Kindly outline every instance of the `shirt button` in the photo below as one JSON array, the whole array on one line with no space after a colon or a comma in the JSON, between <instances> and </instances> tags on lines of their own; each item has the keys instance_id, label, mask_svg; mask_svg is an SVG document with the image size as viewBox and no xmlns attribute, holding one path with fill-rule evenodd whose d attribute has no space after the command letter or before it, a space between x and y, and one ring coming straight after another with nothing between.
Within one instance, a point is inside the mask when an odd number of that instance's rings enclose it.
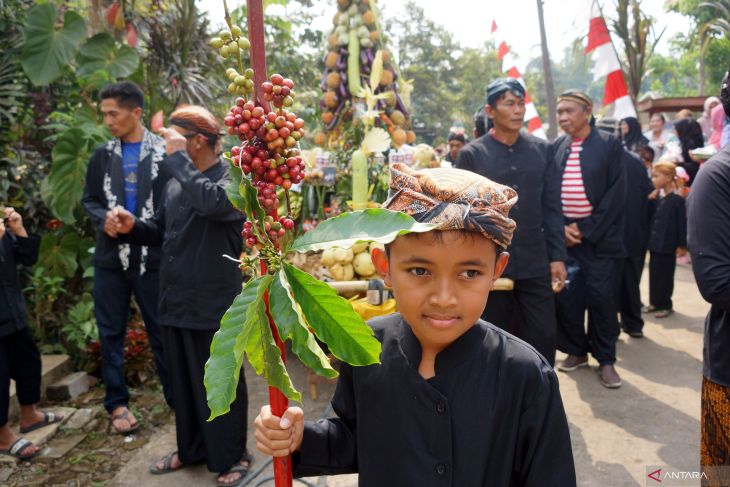
<instances>
[{"instance_id":1,"label":"shirt button","mask_svg":"<svg viewBox=\"0 0 730 487\"><path fill-rule=\"evenodd\" d=\"M437 474L442 476L443 475L445 474L446 469L445 465L441 464L438 464L435 469Z\"/></svg>"},{"instance_id":2,"label":"shirt button","mask_svg":"<svg viewBox=\"0 0 730 487\"><path fill-rule=\"evenodd\" d=\"M440 414L444 414L446 409L445 406L443 402L438 402L436 408L437 412Z\"/></svg>"},{"instance_id":3,"label":"shirt button","mask_svg":"<svg viewBox=\"0 0 730 487\"><path fill-rule=\"evenodd\" d=\"M168 260L170 261L168 262L172 262L174 259L173 255L172 257L171 255Z\"/></svg>"},{"instance_id":4,"label":"shirt button","mask_svg":"<svg viewBox=\"0 0 730 487\"><path fill-rule=\"evenodd\" d=\"M514 171L518 170L517 169L517 167L515 166L511 166L511 170Z\"/></svg>"},{"instance_id":5,"label":"shirt button","mask_svg":"<svg viewBox=\"0 0 730 487\"><path fill-rule=\"evenodd\" d=\"M513 151L514 153L514 149L510 147L508 150L508 152L512 153Z\"/></svg>"}]
</instances>

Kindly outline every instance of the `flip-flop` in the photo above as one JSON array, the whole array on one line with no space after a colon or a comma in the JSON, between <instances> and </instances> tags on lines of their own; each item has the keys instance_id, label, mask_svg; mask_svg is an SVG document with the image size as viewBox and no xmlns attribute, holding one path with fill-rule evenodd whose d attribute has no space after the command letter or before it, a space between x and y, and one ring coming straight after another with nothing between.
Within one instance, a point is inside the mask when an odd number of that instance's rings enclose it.
<instances>
[{"instance_id":1,"label":"flip-flop","mask_svg":"<svg viewBox=\"0 0 730 487\"><path fill-rule=\"evenodd\" d=\"M244 453L243 457L232 467L228 470L219 474L219 477L233 473L240 473L241 477L234 483L216 482L217 487L239 487L243 486L249 471L254 462L254 457L248 453ZM242 461L247 461L249 465L241 465Z\"/></svg>"},{"instance_id":2,"label":"flip-flop","mask_svg":"<svg viewBox=\"0 0 730 487\"><path fill-rule=\"evenodd\" d=\"M20 428L20 433L23 434L28 433L49 425L62 421L64 418L64 416L57 415L52 412L43 412L44 419L29 426Z\"/></svg>"},{"instance_id":3,"label":"flip-flop","mask_svg":"<svg viewBox=\"0 0 730 487\"><path fill-rule=\"evenodd\" d=\"M131 425L131 421L129 419L129 409L125 408L123 413L111 416L111 423L112 427L117 434L125 435L133 432L137 430L140 425L138 420L134 425ZM124 430L116 428L113 422L117 420L125 420L130 422L130 428Z\"/></svg>"},{"instance_id":4,"label":"flip-flop","mask_svg":"<svg viewBox=\"0 0 730 487\"><path fill-rule=\"evenodd\" d=\"M33 446L33 443L24 438L20 438L11 445L9 449L0 449L0 454L12 456L18 459L23 460L29 460L36 456L40 453L40 449L34 453L29 455L22 455L22 452L28 448L29 446Z\"/></svg>"},{"instance_id":5,"label":"flip-flop","mask_svg":"<svg viewBox=\"0 0 730 487\"><path fill-rule=\"evenodd\" d=\"M179 455L177 451L175 451L170 453L161 459L163 464L162 469L157 468L158 461L150 465L149 468L150 473L157 475L161 475L171 473L181 469L186 465L181 463L181 464L178 468L171 468L172 461L175 455L178 455L178 461L179 459Z\"/></svg>"}]
</instances>

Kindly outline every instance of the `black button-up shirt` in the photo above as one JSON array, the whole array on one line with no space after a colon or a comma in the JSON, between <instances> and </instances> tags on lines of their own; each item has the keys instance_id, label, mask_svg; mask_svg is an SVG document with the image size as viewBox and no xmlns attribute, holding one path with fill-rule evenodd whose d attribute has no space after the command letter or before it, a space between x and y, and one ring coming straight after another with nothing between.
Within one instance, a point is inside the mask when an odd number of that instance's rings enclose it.
<instances>
[{"instance_id":1,"label":"black button-up shirt","mask_svg":"<svg viewBox=\"0 0 730 487\"><path fill-rule=\"evenodd\" d=\"M652 227L648 247L650 251L657 253L670 254L674 254L678 247L686 247L686 232L687 226L685 202L682 197L672 192L659 199L652 202L655 208Z\"/></svg>"},{"instance_id":2,"label":"black button-up shirt","mask_svg":"<svg viewBox=\"0 0 730 487\"><path fill-rule=\"evenodd\" d=\"M692 265L697 284L704 299L712 305L705 322L703 357L703 375L712 382L730 388L730 175L730 144L703 165L696 177L688 201L688 244L692 259Z\"/></svg>"},{"instance_id":3,"label":"black button-up shirt","mask_svg":"<svg viewBox=\"0 0 730 487\"><path fill-rule=\"evenodd\" d=\"M564 224L561 207L560 192L560 174L554 159L551 144L529 134L521 134L513 146L507 146L488 134L469 144L460 151L455 167L475 172L496 182L511 187L517 191L519 198L509 216L516 221L517 225L509 250L510 260L504 274L517 280L545 276L549 271L549 262L565 260Z\"/></svg>"},{"instance_id":4,"label":"black button-up shirt","mask_svg":"<svg viewBox=\"0 0 730 487\"><path fill-rule=\"evenodd\" d=\"M162 161L161 169L171 177L164 190L162 204L153 218L148 220L137 220L129 238L132 243L163 246L160 270L159 318L162 325L201 330L219 329L221 318L241 289L242 277L237 264L223 257L224 253L236 259L241 255L243 244L241 234L244 216L231 205L226 194L226 187L230 182L227 166L221 160L202 173L197 170L185 152L176 152Z\"/></svg>"},{"instance_id":5,"label":"black button-up shirt","mask_svg":"<svg viewBox=\"0 0 730 487\"><path fill-rule=\"evenodd\" d=\"M577 485L568 426L561 399L556 375L544 358L524 342L481 320L436 357L435 376L427 381L418 372L422 348L409 326L398 313L369 321L382 345L381 364L354 368L344 363L332 405L338 417L306 423L301 450L293 455L294 475L301 476L359 472L359 485L364 487L405 486L481 486L568 487Z\"/></svg>"},{"instance_id":6,"label":"black button-up shirt","mask_svg":"<svg viewBox=\"0 0 730 487\"><path fill-rule=\"evenodd\" d=\"M25 314L25 304L17 274L17 264L30 266L37 262L40 244L40 237L31 234L26 238L14 236L6 227L6 232L0 240L0 337L11 335L27 326Z\"/></svg>"}]
</instances>

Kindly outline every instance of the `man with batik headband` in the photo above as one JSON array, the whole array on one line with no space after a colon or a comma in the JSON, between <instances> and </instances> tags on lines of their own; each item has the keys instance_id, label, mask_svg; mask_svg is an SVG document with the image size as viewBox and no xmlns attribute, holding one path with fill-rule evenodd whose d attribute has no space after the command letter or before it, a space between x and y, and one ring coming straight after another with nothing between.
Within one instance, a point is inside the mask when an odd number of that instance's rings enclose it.
<instances>
[{"instance_id":1,"label":"man with batik headband","mask_svg":"<svg viewBox=\"0 0 730 487\"><path fill-rule=\"evenodd\" d=\"M337 417L305 423L302 408L291 407L280 417L272 415L269 405L263 407L255 422L258 448L265 454L280 457L291 453L295 477L359 472L358 482L361 487L402 486L478 486L570 487L576 484L569 432L555 373L545 359L527 344L480 318L491 288L509 260L506 252L516 224L507 215L517 201L516 191L464 170L439 168L416 171L396 163L391 167L391 196L384 206L411 215L415 220L436 226L430 232L400 236L383 251L374 251L374 261L394 293L398 312L368 322L383 345L379 364L355 368L343 362L332 405Z\"/></svg>"},{"instance_id":2,"label":"man with batik headband","mask_svg":"<svg viewBox=\"0 0 730 487\"><path fill-rule=\"evenodd\" d=\"M153 474L169 473L188 465L205 462L210 472L218 472L217 486L240 485L253 459L246 451L248 398L244 372L240 371L235 400L231 405L230 412L211 421L203 381L205 364L209 357L211 343L225 312L241 290L242 278L239 268L223 256L238 257L242 251L243 215L231 205L226 193L230 178L227 165L220 157L221 125L210 112L199 106L184 106L170 114L169 129L163 129L168 157L161 164L161 172L170 175L158 212L151 218L138 218L122 207L115 208L107 217L108 224L132 243L162 246L159 309L163 340L172 389L176 423L177 449L149 467Z\"/></svg>"},{"instance_id":3,"label":"man with batik headband","mask_svg":"<svg viewBox=\"0 0 730 487\"><path fill-rule=\"evenodd\" d=\"M730 145L726 145L721 151L704 163L695 180L688 199L688 242L695 278L703 298L712 305L705 321L703 356L702 408L701 419L701 465L709 480L706 485L717 486L730 485L730 228ZM730 70L723 77L721 88L721 99L725 114L730 115Z\"/></svg>"},{"instance_id":4,"label":"man with batik headband","mask_svg":"<svg viewBox=\"0 0 730 487\"><path fill-rule=\"evenodd\" d=\"M161 194L167 178L159 173L159 164L165 156L164 140L146 130L141 121L145 97L138 86L128 81L106 86L100 93L100 108L106 124L114 138L95 151L88 166L82 204L97 232L93 261L94 267L94 286L93 290L95 313L101 345L102 363L102 374L105 390L104 406L111 415L113 430L123 434L130 433L137 428L138 421L128 409L129 396L124 373L124 345L132 293L142 315L167 403L171 402L157 315L159 260L160 247L133 245L120 242L114 229L106 225L106 212L120 204L139 217L151 217L158 208Z\"/></svg>"},{"instance_id":5,"label":"man with batik headband","mask_svg":"<svg viewBox=\"0 0 730 487\"><path fill-rule=\"evenodd\" d=\"M510 213L518 225L510 249L510 261L504 273L514 281L512 296L502 293L486 308L483 318L532 344L553 366L555 360L556 336L555 302L553 292L562 290L566 276L565 265L566 252L563 234L563 220L560 203L560 178L554 159L552 146L547 142L522 131L525 115L525 88L516 80L508 78L494 81L488 85L485 110L492 127L487 134L465 147L461 152L455 167L472 171L520 192L520 200Z\"/></svg>"},{"instance_id":6,"label":"man with batik headband","mask_svg":"<svg viewBox=\"0 0 730 487\"><path fill-rule=\"evenodd\" d=\"M623 149L619 141L610 135L591 126L593 101L584 93L574 89L559 95L557 107L558 121L565 134L554 142L555 156L561 175L561 194L565 241L568 248L568 267L580 269L581 281L572 284L586 287L578 292L573 288L558 294L558 349L569 355L557 368L568 373L588 363L588 351L599 361L599 380L607 388L619 388L622 382L614 367L619 326L613 295L612 277L617 260L625 257L624 237L624 213L626 189L626 166L623 162ZM584 320L586 308L589 312L590 320L586 334Z\"/></svg>"}]
</instances>

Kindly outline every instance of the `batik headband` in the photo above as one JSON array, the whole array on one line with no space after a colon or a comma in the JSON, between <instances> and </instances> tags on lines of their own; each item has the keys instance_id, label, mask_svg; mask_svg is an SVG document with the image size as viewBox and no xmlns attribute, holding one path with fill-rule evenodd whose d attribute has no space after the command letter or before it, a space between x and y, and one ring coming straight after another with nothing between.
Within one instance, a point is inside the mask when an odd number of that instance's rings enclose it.
<instances>
[{"instance_id":1,"label":"batik headband","mask_svg":"<svg viewBox=\"0 0 730 487\"><path fill-rule=\"evenodd\" d=\"M444 168L425 169L416 171L403 164L396 163L391 166L391 195L384 205L387 209L404 212L420 222L435 224L438 230L465 230L478 232L493 241L502 248L507 248L511 241L516 224L508 215L509 211L517 201L517 194L512 188L501 185L472 172L458 169Z\"/></svg>"},{"instance_id":2,"label":"batik headband","mask_svg":"<svg viewBox=\"0 0 730 487\"><path fill-rule=\"evenodd\" d=\"M593 103L591 99L588 95L583 92L576 90L571 90L563 93L557 99L558 103L562 101L571 101L576 102L589 108L593 108Z\"/></svg>"},{"instance_id":3,"label":"batik headband","mask_svg":"<svg viewBox=\"0 0 730 487\"><path fill-rule=\"evenodd\" d=\"M504 93L510 92L521 98L525 98L525 88L518 80L511 78L501 78L491 82L487 87L486 96L487 105L494 106L495 104Z\"/></svg>"}]
</instances>

